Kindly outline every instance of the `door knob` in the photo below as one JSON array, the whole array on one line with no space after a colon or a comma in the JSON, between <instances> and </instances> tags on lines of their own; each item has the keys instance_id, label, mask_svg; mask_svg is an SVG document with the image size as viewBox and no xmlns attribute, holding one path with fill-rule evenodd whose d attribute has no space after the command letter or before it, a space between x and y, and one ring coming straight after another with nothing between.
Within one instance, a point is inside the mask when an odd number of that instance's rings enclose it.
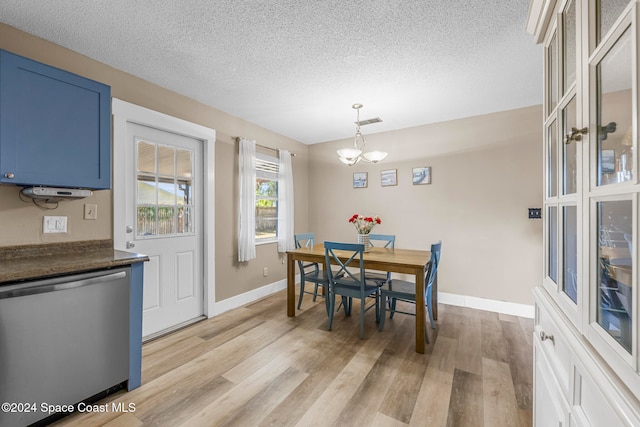
<instances>
[{"instance_id":1,"label":"door knob","mask_svg":"<svg viewBox=\"0 0 640 427\"><path fill-rule=\"evenodd\" d=\"M10 179L12 179L16 176L12 173L6 173L4 174L5 178Z\"/></svg>"},{"instance_id":2,"label":"door knob","mask_svg":"<svg viewBox=\"0 0 640 427\"><path fill-rule=\"evenodd\" d=\"M128 233L128 234L133 232L133 227L129 225L127 225L125 231L126 229L126 233Z\"/></svg>"},{"instance_id":3,"label":"door knob","mask_svg":"<svg viewBox=\"0 0 640 427\"><path fill-rule=\"evenodd\" d=\"M135 247L135 246L134 242L130 241L127 241L126 244L126 248L129 249Z\"/></svg>"}]
</instances>

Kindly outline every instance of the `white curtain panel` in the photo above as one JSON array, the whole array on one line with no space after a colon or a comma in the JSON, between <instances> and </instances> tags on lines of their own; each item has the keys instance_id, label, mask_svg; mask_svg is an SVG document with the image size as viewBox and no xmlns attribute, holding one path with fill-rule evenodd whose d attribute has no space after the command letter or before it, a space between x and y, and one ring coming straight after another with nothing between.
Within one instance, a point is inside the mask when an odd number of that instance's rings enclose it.
<instances>
[{"instance_id":1,"label":"white curtain panel","mask_svg":"<svg viewBox=\"0 0 640 427\"><path fill-rule=\"evenodd\" d=\"M240 138L239 143L239 196L238 261L245 262L256 258L255 237L256 173L256 141Z\"/></svg>"},{"instance_id":2,"label":"white curtain panel","mask_svg":"<svg viewBox=\"0 0 640 427\"><path fill-rule=\"evenodd\" d=\"M278 196L278 252L284 252L295 249L294 230L294 192L291 153L286 150L279 150Z\"/></svg>"}]
</instances>

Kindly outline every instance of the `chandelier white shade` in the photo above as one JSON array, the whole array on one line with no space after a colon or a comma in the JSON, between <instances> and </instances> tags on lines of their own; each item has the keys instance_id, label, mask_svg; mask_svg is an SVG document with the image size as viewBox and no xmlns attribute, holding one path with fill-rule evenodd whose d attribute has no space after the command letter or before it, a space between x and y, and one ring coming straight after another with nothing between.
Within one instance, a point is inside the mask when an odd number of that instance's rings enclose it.
<instances>
[{"instance_id":1,"label":"chandelier white shade","mask_svg":"<svg viewBox=\"0 0 640 427\"><path fill-rule=\"evenodd\" d=\"M387 152L379 151L364 152L365 142L364 136L360 133L360 127L359 110L364 106L361 104L353 104L352 108L356 110L357 114L356 129L356 133L354 139L354 148L344 148L337 150L340 161L350 166L356 164L362 160L362 161L370 163L377 163L383 160L387 156Z\"/></svg>"}]
</instances>

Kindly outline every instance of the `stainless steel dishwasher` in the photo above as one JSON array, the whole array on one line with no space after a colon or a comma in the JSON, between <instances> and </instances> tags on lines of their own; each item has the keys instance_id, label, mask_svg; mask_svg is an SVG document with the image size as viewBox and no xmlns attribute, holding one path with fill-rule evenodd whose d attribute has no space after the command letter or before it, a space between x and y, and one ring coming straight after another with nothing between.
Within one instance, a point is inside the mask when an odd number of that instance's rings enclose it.
<instances>
[{"instance_id":1,"label":"stainless steel dishwasher","mask_svg":"<svg viewBox=\"0 0 640 427\"><path fill-rule=\"evenodd\" d=\"M127 380L128 376L129 318L129 285L130 267L1 285L0 288L0 402L3 406L0 412L0 426L24 426L38 421L51 415L44 405L73 405Z\"/></svg>"}]
</instances>

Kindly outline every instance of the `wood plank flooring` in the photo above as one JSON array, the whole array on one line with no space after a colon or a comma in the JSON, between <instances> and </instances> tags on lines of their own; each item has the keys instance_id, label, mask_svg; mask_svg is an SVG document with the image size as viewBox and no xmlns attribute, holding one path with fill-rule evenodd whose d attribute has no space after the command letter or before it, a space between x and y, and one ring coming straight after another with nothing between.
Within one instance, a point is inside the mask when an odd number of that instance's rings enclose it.
<instances>
[{"instance_id":1,"label":"wood plank flooring","mask_svg":"<svg viewBox=\"0 0 640 427\"><path fill-rule=\"evenodd\" d=\"M365 426L532 426L532 320L482 311L440 304L437 329L428 328L431 339L425 355L414 352L414 317L398 314L386 320L384 332L378 332L372 311L368 312L364 340L358 340L359 312L355 302L352 316L346 318L342 312L336 314L332 331L326 331L327 319L322 298L314 304L308 296L295 318L286 318L284 291L143 345L143 386L131 392L120 391L98 403L107 405L109 412L73 414L53 424L60 426L316 426L358 425ZM133 412L114 411L111 403L136 406Z\"/></svg>"}]
</instances>

